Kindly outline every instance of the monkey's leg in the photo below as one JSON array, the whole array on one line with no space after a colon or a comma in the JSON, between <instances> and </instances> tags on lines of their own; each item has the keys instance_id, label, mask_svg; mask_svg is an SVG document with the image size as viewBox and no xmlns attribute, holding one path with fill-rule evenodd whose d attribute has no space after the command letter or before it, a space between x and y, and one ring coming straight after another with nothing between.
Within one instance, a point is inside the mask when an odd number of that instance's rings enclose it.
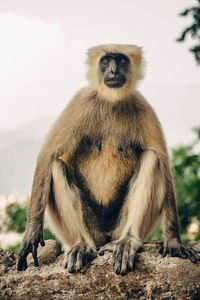
<instances>
[{"instance_id":1,"label":"monkey's leg","mask_svg":"<svg viewBox=\"0 0 200 300\"><path fill-rule=\"evenodd\" d=\"M113 242L104 246L100 250L100 254L103 254L105 250L113 251L113 265L116 273L125 274L128 269L132 270L134 266L134 259L138 250L142 244L143 241L149 234L159 215L165 194L165 188L164 177L160 168L159 161L155 152L150 149L142 154L139 172L137 177L131 179L128 192L120 216L119 221L112 235Z\"/></svg>"},{"instance_id":2,"label":"monkey's leg","mask_svg":"<svg viewBox=\"0 0 200 300\"><path fill-rule=\"evenodd\" d=\"M96 257L95 244L85 225L83 213L83 209L81 203L81 192L74 183L64 163L60 160L55 160L52 165L53 189L53 196L47 204L47 220L52 231L61 241L65 247L66 251L64 262L64 267L70 272L78 271L90 260Z\"/></svg>"}]
</instances>

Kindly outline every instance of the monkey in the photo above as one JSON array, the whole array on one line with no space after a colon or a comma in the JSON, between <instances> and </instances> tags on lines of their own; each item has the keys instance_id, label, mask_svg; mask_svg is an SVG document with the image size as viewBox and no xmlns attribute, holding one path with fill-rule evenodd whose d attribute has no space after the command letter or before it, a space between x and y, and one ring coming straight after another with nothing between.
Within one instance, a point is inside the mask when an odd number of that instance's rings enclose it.
<instances>
[{"instance_id":1,"label":"monkey","mask_svg":"<svg viewBox=\"0 0 200 300\"><path fill-rule=\"evenodd\" d=\"M106 44L90 48L88 52L88 75L89 85L79 91L69 103L51 129L38 156L32 189L31 199L27 217L27 225L18 260L18 271L25 270L27 266L27 254L32 253L35 266L38 266L37 249L39 244L45 245L43 234L44 215L47 219L50 229L65 247L64 266L69 272L79 272L85 264L99 255L103 255L107 251L112 252L114 271L118 274L124 274L134 269L134 263L137 252L151 232L160 216L162 220L164 246L161 250L162 256L170 255L188 259L195 264L200 259L199 254L192 248L181 243L175 194L167 147L160 123L156 114L151 106L137 89L137 84L143 77L143 68L144 62L142 49L137 45Z\"/></svg>"}]
</instances>

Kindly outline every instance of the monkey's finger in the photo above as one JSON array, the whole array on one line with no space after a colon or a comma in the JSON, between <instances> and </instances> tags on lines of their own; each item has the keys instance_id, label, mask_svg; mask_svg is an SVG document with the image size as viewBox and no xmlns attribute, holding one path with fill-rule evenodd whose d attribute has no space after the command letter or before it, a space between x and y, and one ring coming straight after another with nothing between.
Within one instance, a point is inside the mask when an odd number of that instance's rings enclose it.
<instances>
[{"instance_id":1,"label":"monkey's finger","mask_svg":"<svg viewBox=\"0 0 200 300\"><path fill-rule=\"evenodd\" d=\"M27 244L24 244L21 249L19 254L18 265L18 271L26 270L27 266L27 262L26 258L31 251L31 245L28 246Z\"/></svg>"},{"instance_id":2,"label":"monkey's finger","mask_svg":"<svg viewBox=\"0 0 200 300\"><path fill-rule=\"evenodd\" d=\"M38 245L34 244L32 247L32 253L34 261L34 266L37 267L39 266L37 255L37 251Z\"/></svg>"},{"instance_id":3,"label":"monkey's finger","mask_svg":"<svg viewBox=\"0 0 200 300\"><path fill-rule=\"evenodd\" d=\"M68 257L66 253L65 255L63 265L65 269L67 269L68 263Z\"/></svg>"},{"instance_id":4,"label":"monkey's finger","mask_svg":"<svg viewBox=\"0 0 200 300\"><path fill-rule=\"evenodd\" d=\"M162 255L164 251L164 247L162 246L159 251L160 254Z\"/></svg>"},{"instance_id":5,"label":"monkey's finger","mask_svg":"<svg viewBox=\"0 0 200 300\"><path fill-rule=\"evenodd\" d=\"M190 250L199 262L200 259L200 252L195 250L196 249L190 248L189 247Z\"/></svg>"},{"instance_id":6,"label":"monkey's finger","mask_svg":"<svg viewBox=\"0 0 200 300\"><path fill-rule=\"evenodd\" d=\"M187 252L186 254L185 249L182 245L179 249L180 257L184 259L188 258L187 257Z\"/></svg>"},{"instance_id":7,"label":"monkey's finger","mask_svg":"<svg viewBox=\"0 0 200 300\"><path fill-rule=\"evenodd\" d=\"M105 255L103 254L107 251L111 251L110 252L113 250L107 250L109 249L105 246L104 246L100 248L98 252L98 253L100 256Z\"/></svg>"},{"instance_id":8,"label":"monkey's finger","mask_svg":"<svg viewBox=\"0 0 200 300\"><path fill-rule=\"evenodd\" d=\"M129 256L130 244L128 243L126 243L124 247L122 256L121 269L121 274L125 274L127 272L128 266Z\"/></svg>"},{"instance_id":9,"label":"monkey's finger","mask_svg":"<svg viewBox=\"0 0 200 300\"><path fill-rule=\"evenodd\" d=\"M83 266L85 265L90 261L97 257L97 255L90 246L86 246L83 257Z\"/></svg>"},{"instance_id":10,"label":"monkey's finger","mask_svg":"<svg viewBox=\"0 0 200 300\"><path fill-rule=\"evenodd\" d=\"M26 257L20 257L18 261L18 266L17 267L18 271L25 271L27 267L27 262Z\"/></svg>"},{"instance_id":11,"label":"monkey's finger","mask_svg":"<svg viewBox=\"0 0 200 300\"><path fill-rule=\"evenodd\" d=\"M75 259L73 256L69 258L68 263L66 268L69 273L74 273L75 271L75 267L74 269L75 263Z\"/></svg>"},{"instance_id":12,"label":"monkey's finger","mask_svg":"<svg viewBox=\"0 0 200 300\"><path fill-rule=\"evenodd\" d=\"M197 262L199 259L199 257L195 250L191 248L185 248L185 252L186 252L189 259L192 263L197 263Z\"/></svg>"},{"instance_id":13,"label":"monkey's finger","mask_svg":"<svg viewBox=\"0 0 200 300\"><path fill-rule=\"evenodd\" d=\"M169 249L169 253L171 257L180 257L180 255L179 248L175 248L173 247Z\"/></svg>"},{"instance_id":14,"label":"monkey's finger","mask_svg":"<svg viewBox=\"0 0 200 300\"><path fill-rule=\"evenodd\" d=\"M195 258L190 250L191 249L186 249L185 247L185 251L189 260L193 263L196 263L197 262L196 258Z\"/></svg>"},{"instance_id":15,"label":"monkey's finger","mask_svg":"<svg viewBox=\"0 0 200 300\"><path fill-rule=\"evenodd\" d=\"M68 262L67 271L71 273L75 272L75 262L76 264L77 255L79 248L77 245L76 247L72 248L72 250L70 254L69 255Z\"/></svg>"},{"instance_id":16,"label":"monkey's finger","mask_svg":"<svg viewBox=\"0 0 200 300\"><path fill-rule=\"evenodd\" d=\"M122 260L122 256L124 245L125 244L119 244L118 246L117 244L115 251L114 249L113 258L113 266L116 273L119 274L121 273L121 266Z\"/></svg>"},{"instance_id":17,"label":"monkey's finger","mask_svg":"<svg viewBox=\"0 0 200 300\"><path fill-rule=\"evenodd\" d=\"M162 256L163 258L166 257L166 256L169 252L168 247L164 247L163 249Z\"/></svg>"},{"instance_id":18,"label":"monkey's finger","mask_svg":"<svg viewBox=\"0 0 200 300\"><path fill-rule=\"evenodd\" d=\"M89 261L97 257L97 255L95 251L89 246L87 246L86 249L87 261Z\"/></svg>"},{"instance_id":19,"label":"monkey's finger","mask_svg":"<svg viewBox=\"0 0 200 300\"><path fill-rule=\"evenodd\" d=\"M22 258L21 265L19 262L19 266L18 270L21 271L25 271L27 268L27 261L25 257L23 260Z\"/></svg>"},{"instance_id":20,"label":"monkey's finger","mask_svg":"<svg viewBox=\"0 0 200 300\"><path fill-rule=\"evenodd\" d=\"M64 262L63 264L65 269L67 269L68 264L69 260L70 254L71 253L73 248L69 248L65 253Z\"/></svg>"},{"instance_id":21,"label":"monkey's finger","mask_svg":"<svg viewBox=\"0 0 200 300\"><path fill-rule=\"evenodd\" d=\"M97 253L93 251L92 250L91 256L90 254L91 259L95 259L97 257Z\"/></svg>"},{"instance_id":22,"label":"monkey's finger","mask_svg":"<svg viewBox=\"0 0 200 300\"><path fill-rule=\"evenodd\" d=\"M98 252L99 255L104 255L104 254L106 251L111 252L113 252L114 248L114 243L109 243L105 245L106 246L101 247L99 251Z\"/></svg>"},{"instance_id":23,"label":"monkey's finger","mask_svg":"<svg viewBox=\"0 0 200 300\"><path fill-rule=\"evenodd\" d=\"M81 247L78 252L77 255L77 259L75 269L77 272L84 266L84 256L86 248L85 246L83 247Z\"/></svg>"},{"instance_id":24,"label":"monkey's finger","mask_svg":"<svg viewBox=\"0 0 200 300\"><path fill-rule=\"evenodd\" d=\"M73 249L74 248L71 248L66 251L66 256L69 256Z\"/></svg>"},{"instance_id":25,"label":"monkey's finger","mask_svg":"<svg viewBox=\"0 0 200 300\"><path fill-rule=\"evenodd\" d=\"M133 243L130 244L129 255L128 266L129 270L133 270L134 265L134 261L136 253L136 251Z\"/></svg>"},{"instance_id":26,"label":"monkey's finger","mask_svg":"<svg viewBox=\"0 0 200 300\"><path fill-rule=\"evenodd\" d=\"M104 249L100 248L100 250L98 252L99 255L102 256L104 255L105 251Z\"/></svg>"}]
</instances>

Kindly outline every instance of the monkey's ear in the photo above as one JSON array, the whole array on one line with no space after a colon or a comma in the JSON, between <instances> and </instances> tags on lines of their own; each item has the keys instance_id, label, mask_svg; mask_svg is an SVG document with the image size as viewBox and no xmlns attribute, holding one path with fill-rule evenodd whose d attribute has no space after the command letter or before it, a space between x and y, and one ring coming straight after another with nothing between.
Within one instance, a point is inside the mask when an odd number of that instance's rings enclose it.
<instances>
[{"instance_id":1,"label":"monkey's ear","mask_svg":"<svg viewBox=\"0 0 200 300\"><path fill-rule=\"evenodd\" d=\"M139 47L135 49L133 49L135 50L129 53L129 58L130 56L131 60L133 60L135 64L139 67L141 66L142 60L142 51Z\"/></svg>"},{"instance_id":2,"label":"monkey's ear","mask_svg":"<svg viewBox=\"0 0 200 300\"><path fill-rule=\"evenodd\" d=\"M104 47L104 45L101 45L93 47L89 49L88 50L88 56L87 63L89 67L88 69L87 76L88 79L91 85L96 88L97 87L99 86L98 72L98 68L100 57L106 53Z\"/></svg>"},{"instance_id":3,"label":"monkey's ear","mask_svg":"<svg viewBox=\"0 0 200 300\"><path fill-rule=\"evenodd\" d=\"M98 45L100 46L91 47L93 48L88 49L88 57L87 64L91 67L92 67L97 64L98 64L100 56L101 56L105 53L106 53L104 49L103 45Z\"/></svg>"},{"instance_id":4,"label":"monkey's ear","mask_svg":"<svg viewBox=\"0 0 200 300\"><path fill-rule=\"evenodd\" d=\"M143 57L143 53L142 48L134 45L127 45L127 55L130 59L131 60L132 68L136 73L136 76L137 80L142 79L144 76L144 69L146 65L145 61Z\"/></svg>"}]
</instances>

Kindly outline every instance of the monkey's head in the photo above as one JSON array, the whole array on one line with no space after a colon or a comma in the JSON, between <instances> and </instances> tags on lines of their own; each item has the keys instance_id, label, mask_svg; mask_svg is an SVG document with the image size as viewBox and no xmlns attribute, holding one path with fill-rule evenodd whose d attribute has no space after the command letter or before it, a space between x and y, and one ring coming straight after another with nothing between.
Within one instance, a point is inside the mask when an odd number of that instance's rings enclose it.
<instances>
[{"instance_id":1,"label":"monkey's head","mask_svg":"<svg viewBox=\"0 0 200 300\"><path fill-rule=\"evenodd\" d=\"M142 57L141 48L137 46L133 45L123 45L110 44L106 45L102 45L91 48L88 52L88 60L89 68L88 77L91 84L92 88L94 88L102 98L111 101L123 100L129 96L135 87L138 80L142 78Z\"/></svg>"}]
</instances>

